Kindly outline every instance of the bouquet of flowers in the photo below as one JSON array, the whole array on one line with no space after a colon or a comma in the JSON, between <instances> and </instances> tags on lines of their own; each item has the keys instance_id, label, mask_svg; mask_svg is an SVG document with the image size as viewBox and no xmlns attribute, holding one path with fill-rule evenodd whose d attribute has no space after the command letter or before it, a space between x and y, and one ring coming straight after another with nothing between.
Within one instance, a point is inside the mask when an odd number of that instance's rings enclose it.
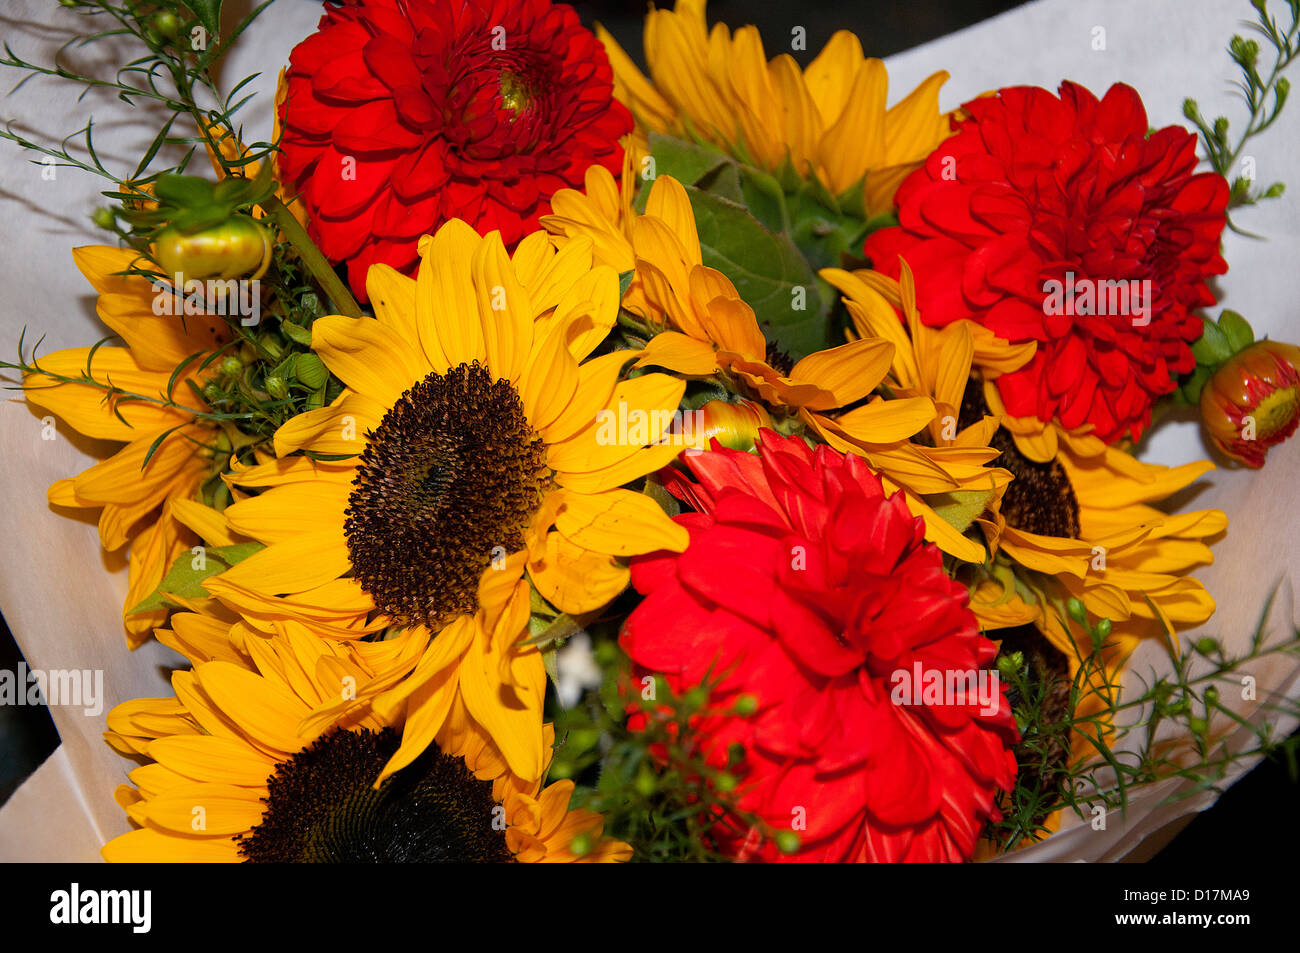
<instances>
[{"instance_id":1,"label":"bouquet of flowers","mask_svg":"<svg viewBox=\"0 0 1300 953\"><path fill-rule=\"evenodd\" d=\"M222 67L272 3L223 21L220 0L60 0L87 24L78 47L133 48L109 74L6 52L5 67L117 94L148 129L148 146L120 168L97 150L90 122L73 138L3 131L46 169L73 166L105 180L101 243L71 250L108 336L82 347L42 350L37 316L5 366L39 424L101 441L102 461L49 486L51 507L95 518L104 551L125 555L124 652L156 641L175 653L170 697L125 699L106 713L106 741L123 756L117 800L131 828L102 847L108 861L966 861L1016 853L1073 826L1098 828L1171 780L1211 792L1256 757L1294 750L1295 695L1257 686L1253 666L1300 656L1300 630L1273 639L1266 621L1232 645L1192 629L1212 619L1216 601L1195 576L1229 528L1225 512L1188 504L1211 459L1171 467L1140 458L1146 435L1164 419L1198 419L1220 464L1257 469L1300 421L1300 347L1256 336L1245 316L1217 307L1223 231L1284 186L1257 182L1242 147L1279 118L1300 43L1300 0L1255 0L1250 33L1230 41L1248 116L1238 127L1186 100L1183 124L1155 128L1132 86L970 89L953 112L939 109L942 70L891 102L885 66L843 30L806 64L768 51L755 28L709 24L703 0L646 14L644 72L607 32L550 0L337 0L281 70L270 129L242 124L254 76L230 83ZM1150 674L1132 660L1157 650Z\"/></svg>"}]
</instances>

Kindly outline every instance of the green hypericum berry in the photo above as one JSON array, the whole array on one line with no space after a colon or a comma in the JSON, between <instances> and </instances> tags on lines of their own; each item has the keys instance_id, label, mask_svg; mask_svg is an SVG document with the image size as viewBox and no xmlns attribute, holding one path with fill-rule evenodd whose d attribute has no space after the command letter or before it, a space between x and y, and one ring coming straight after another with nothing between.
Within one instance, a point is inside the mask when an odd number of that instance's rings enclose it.
<instances>
[{"instance_id":1,"label":"green hypericum berry","mask_svg":"<svg viewBox=\"0 0 1300 953\"><path fill-rule=\"evenodd\" d=\"M177 36L180 26L179 18L173 13L169 11L161 11L152 18L150 25L156 32L165 37L173 39Z\"/></svg>"},{"instance_id":2,"label":"green hypericum berry","mask_svg":"<svg viewBox=\"0 0 1300 953\"><path fill-rule=\"evenodd\" d=\"M779 850L783 853L788 855L796 853L802 844L798 834L792 830L783 830L776 833L774 841Z\"/></svg>"},{"instance_id":3,"label":"green hypericum berry","mask_svg":"<svg viewBox=\"0 0 1300 953\"><path fill-rule=\"evenodd\" d=\"M597 663L604 667L608 667L616 662L618 655L618 650L615 644L610 641L601 641L596 644L593 650L593 654ZM299 372L301 372L302 364L300 357L299 366Z\"/></svg>"},{"instance_id":4,"label":"green hypericum berry","mask_svg":"<svg viewBox=\"0 0 1300 953\"><path fill-rule=\"evenodd\" d=\"M643 765L638 774L635 780L635 787L638 793L645 797L649 797L654 794L657 788L657 780L654 774L648 767Z\"/></svg>"},{"instance_id":5,"label":"green hypericum berry","mask_svg":"<svg viewBox=\"0 0 1300 953\"><path fill-rule=\"evenodd\" d=\"M733 709L736 715L743 717L748 717L756 712L758 705L758 701L756 697L750 694L743 694L737 698Z\"/></svg>"},{"instance_id":6,"label":"green hypericum berry","mask_svg":"<svg viewBox=\"0 0 1300 953\"><path fill-rule=\"evenodd\" d=\"M733 767L741 763L745 757L745 748L740 742L733 742L728 747L728 767Z\"/></svg>"},{"instance_id":7,"label":"green hypericum berry","mask_svg":"<svg viewBox=\"0 0 1300 953\"><path fill-rule=\"evenodd\" d=\"M589 834L584 833L580 833L570 841L569 848L573 854L580 857L589 854L593 847L592 840Z\"/></svg>"},{"instance_id":8,"label":"green hypericum berry","mask_svg":"<svg viewBox=\"0 0 1300 953\"><path fill-rule=\"evenodd\" d=\"M688 708L695 710L701 709L708 703L709 695L708 689L702 686L698 686L685 693L684 700Z\"/></svg>"},{"instance_id":9,"label":"green hypericum berry","mask_svg":"<svg viewBox=\"0 0 1300 953\"><path fill-rule=\"evenodd\" d=\"M1220 647L1218 642L1214 638L1206 636L1198 640L1195 644L1195 648L1200 654L1208 656L1219 651Z\"/></svg>"}]
</instances>

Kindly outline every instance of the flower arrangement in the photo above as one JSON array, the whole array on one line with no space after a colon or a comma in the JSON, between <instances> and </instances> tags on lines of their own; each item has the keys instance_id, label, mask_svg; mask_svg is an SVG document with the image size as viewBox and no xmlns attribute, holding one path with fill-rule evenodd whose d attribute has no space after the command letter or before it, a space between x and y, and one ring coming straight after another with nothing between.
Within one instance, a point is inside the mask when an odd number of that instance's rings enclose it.
<instances>
[{"instance_id":1,"label":"flower arrangement","mask_svg":"<svg viewBox=\"0 0 1300 953\"><path fill-rule=\"evenodd\" d=\"M155 126L137 164L113 169L85 126L81 148L0 131L46 164L75 166L110 183L93 221L109 239L72 250L109 337L45 354L26 332L6 370L33 410L110 449L100 462L49 486L52 507L92 514L105 552L125 554L124 648L158 642L181 658L168 697L125 700L107 713L105 739L127 759L116 798L131 827L102 847L107 861L971 861L1011 854L1114 811L1171 778L1212 789L1241 761L1294 748L1271 724L1300 714L1295 698L1270 698L1272 716L1243 717L1230 695L1249 664L1300 655L1300 631L1235 652L1194 628L1212 620L1216 599L1195 576L1230 526L1224 511L1189 506L1184 492L1216 465L1208 459L1171 467L1142 459L1143 439L1168 416L1199 417L1221 463L1258 469L1300 422L1300 348L1256 336L1241 314L1216 308L1225 227L1283 189L1232 176L1246 142L1276 121L1290 90L1283 71L1300 50L1300 0L1255 4L1254 39L1231 40L1250 116L1239 137L1188 99L1183 125L1154 128L1134 87L968 90L952 113L939 109L942 70L890 102L885 66L843 30L803 67L788 53L769 58L756 28L709 24L702 0L646 14L644 74L610 34L550 0L352 0L328 4L281 71L272 128L250 133L240 122L250 82L222 83L217 66L271 4L223 22L220 2L61 0L88 23L86 42L132 42L136 57L111 78L6 54L0 66L115 92ZM1126 677L1140 647L1160 646L1163 668L1143 686Z\"/></svg>"}]
</instances>

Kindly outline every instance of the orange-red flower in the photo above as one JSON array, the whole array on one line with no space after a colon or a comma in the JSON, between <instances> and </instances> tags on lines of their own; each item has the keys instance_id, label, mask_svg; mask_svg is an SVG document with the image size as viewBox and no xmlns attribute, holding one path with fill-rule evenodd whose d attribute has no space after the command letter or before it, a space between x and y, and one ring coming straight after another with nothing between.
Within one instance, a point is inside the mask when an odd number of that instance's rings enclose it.
<instances>
[{"instance_id":1,"label":"orange-red flower","mask_svg":"<svg viewBox=\"0 0 1300 953\"><path fill-rule=\"evenodd\" d=\"M1202 332L1195 309L1215 303L1207 279L1227 270L1218 248L1229 194L1224 178L1215 173L1196 173L1196 137L1177 125L1150 132L1145 109L1135 89L1116 83L1101 100L1082 87L1066 81L1057 96L1042 88L1016 87L968 102L956 129L902 185L896 196L901 226L870 235L864 250L877 269L897 277L901 255L915 274L921 316L932 327L971 318L1010 342L1038 341L1035 356L1022 368L998 377L997 384L1008 413L1076 428L1089 423L1108 444L1130 435L1136 440L1150 422L1152 401L1174 389L1175 378L1196 366L1190 346Z\"/></svg>"},{"instance_id":2,"label":"orange-red flower","mask_svg":"<svg viewBox=\"0 0 1300 953\"><path fill-rule=\"evenodd\" d=\"M410 275L417 264L417 240L454 216L469 222L482 234L498 229L508 247L534 229L555 190L579 185L587 168L595 163L617 173L623 160L619 139L632 130L631 113L613 98L613 75L603 48L570 7L543 0L449 0L417 3L400 0L359 0L327 10L316 33L293 49L281 113L284 130L279 169L299 186L313 237L331 262L347 261L351 288L364 298L367 269L382 262Z\"/></svg>"},{"instance_id":3,"label":"orange-red flower","mask_svg":"<svg viewBox=\"0 0 1300 953\"><path fill-rule=\"evenodd\" d=\"M620 644L642 669L662 675L674 692L688 691L712 676L715 709L729 712L742 694L757 699L754 715L709 715L696 723L697 741L712 764L726 768L733 745L743 746L743 758L728 769L740 774L738 809L756 814L773 830L794 830L803 845L793 859L825 861L963 860L972 857L983 822L996 815L995 793L1013 783L1015 726L1008 702L989 669L997 649L980 634L964 588L945 575L938 549L924 542L924 522L910 514L900 493L886 500L880 482L861 459L763 430L757 454L719 449L684 457L695 479L670 478L668 488L699 511L676 517L692 536L685 553L658 553L633 560L633 584L647 597L628 619ZM769 841L758 850L765 860L783 856ZM930 693L937 677L947 688Z\"/></svg>"}]
</instances>

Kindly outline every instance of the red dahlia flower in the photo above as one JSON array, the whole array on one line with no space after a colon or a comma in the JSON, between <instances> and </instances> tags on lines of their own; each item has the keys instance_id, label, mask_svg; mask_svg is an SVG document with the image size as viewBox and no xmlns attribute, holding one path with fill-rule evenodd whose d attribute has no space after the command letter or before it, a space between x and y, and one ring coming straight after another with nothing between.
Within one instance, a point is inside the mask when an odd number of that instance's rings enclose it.
<instances>
[{"instance_id":1,"label":"red dahlia flower","mask_svg":"<svg viewBox=\"0 0 1300 953\"><path fill-rule=\"evenodd\" d=\"M696 723L697 739L712 764L724 766L730 745L742 744L738 809L759 814L774 830L796 830L803 846L794 859L832 861L964 860L972 857L983 821L998 816L993 797L1015 780L1015 723L1005 696L988 670L997 649L980 634L964 588L944 574L938 549L924 542L923 522L910 515L900 493L886 500L880 483L861 459L763 430L758 454L720 449L684 458L698 483L682 477L670 481L674 493L700 510L676 517L692 536L684 554L660 553L632 560L632 581L647 597L628 619L620 643L637 665L663 676L675 692L690 690L710 675L721 678L710 701L727 711L742 694L755 696L754 715L710 715ZM970 690L922 699L916 673L975 677L982 670L985 704ZM764 859L781 858L773 843L758 849Z\"/></svg>"},{"instance_id":2,"label":"red dahlia flower","mask_svg":"<svg viewBox=\"0 0 1300 953\"><path fill-rule=\"evenodd\" d=\"M1116 83L1100 101L1083 87L1065 81L1058 97L1041 88L1016 87L965 104L968 119L954 121L955 131L897 191L900 226L870 235L864 249L876 268L896 277L900 254L915 272L921 318L933 327L970 317L1012 342L1038 341L1038 352L1025 367L996 381L1009 414L1057 419L1068 429L1090 423L1107 443L1130 433L1135 440L1149 423L1152 400L1175 389L1172 376L1190 372L1196 366L1190 347L1201 331L1194 309L1215 303L1206 280L1227 270L1218 248L1229 193L1225 179L1214 173L1195 174L1197 137L1176 125L1150 133L1143 104L1133 88Z\"/></svg>"},{"instance_id":3,"label":"red dahlia flower","mask_svg":"<svg viewBox=\"0 0 1300 953\"><path fill-rule=\"evenodd\" d=\"M560 188L581 187L587 167L598 163L617 175L623 166L619 138L632 130L631 113L613 98L612 72L602 45L579 22L573 8L540 0L353 0L325 13L315 34L294 48L287 73L280 168L287 181L297 184L310 219L310 233L331 262L348 262L349 283L362 298L368 266L381 261L409 274L417 262L417 240L450 218L463 218L483 234L496 229L511 246L550 211L549 197Z\"/></svg>"}]
</instances>

